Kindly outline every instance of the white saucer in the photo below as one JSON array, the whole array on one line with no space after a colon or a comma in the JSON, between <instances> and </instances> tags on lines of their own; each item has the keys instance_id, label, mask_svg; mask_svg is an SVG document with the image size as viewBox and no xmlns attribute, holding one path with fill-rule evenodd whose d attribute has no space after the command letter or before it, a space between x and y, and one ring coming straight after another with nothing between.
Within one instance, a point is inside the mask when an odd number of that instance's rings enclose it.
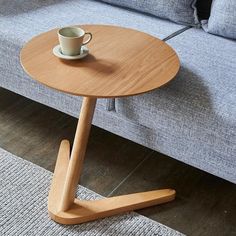
<instances>
[{"instance_id":1,"label":"white saucer","mask_svg":"<svg viewBox=\"0 0 236 236\"><path fill-rule=\"evenodd\" d=\"M53 54L58 57L62 59L71 60L76 60L81 59L85 57L89 54L89 50L86 46L82 46L81 49L81 53L79 55L71 56L66 55L62 54L61 50L60 45L58 45L54 47L53 50Z\"/></svg>"}]
</instances>

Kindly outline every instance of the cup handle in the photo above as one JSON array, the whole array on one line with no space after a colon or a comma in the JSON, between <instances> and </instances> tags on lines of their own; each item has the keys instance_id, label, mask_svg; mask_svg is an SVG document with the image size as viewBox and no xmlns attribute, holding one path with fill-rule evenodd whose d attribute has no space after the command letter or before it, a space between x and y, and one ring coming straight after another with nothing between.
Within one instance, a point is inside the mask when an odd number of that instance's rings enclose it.
<instances>
[{"instance_id":1,"label":"cup handle","mask_svg":"<svg viewBox=\"0 0 236 236\"><path fill-rule=\"evenodd\" d=\"M86 36L86 34L90 36L89 37L84 43L83 41L83 45L85 45L89 43L92 39L92 34L90 32L86 32L85 34Z\"/></svg>"}]
</instances>

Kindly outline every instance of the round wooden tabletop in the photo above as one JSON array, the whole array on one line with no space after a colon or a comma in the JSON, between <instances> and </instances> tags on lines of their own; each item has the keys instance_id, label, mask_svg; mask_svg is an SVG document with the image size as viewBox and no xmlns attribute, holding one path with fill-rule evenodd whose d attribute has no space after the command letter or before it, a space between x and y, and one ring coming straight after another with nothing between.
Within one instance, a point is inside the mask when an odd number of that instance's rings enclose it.
<instances>
[{"instance_id":1,"label":"round wooden tabletop","mask_svg":"<svg viewBox=\"0 0 236 236\"><path fill-rule=\"evenodd\" d=\"M45 85L58 90L75 95L90 97L104 98L130 96L147 92L155 89L165 84L175 77L180 65L178 57L173 49L164 42L156 38L145 33L130 29L115 26L95 25L82 25L83 30L93 33L93 39L88 45L90 52L86 58L72 61L59 59L52 52L53 47L58 44L57 29L52 30L35 37L24 46L21 52L21 63L26 72L34 79Z\"/></svg>"}]
</instances>

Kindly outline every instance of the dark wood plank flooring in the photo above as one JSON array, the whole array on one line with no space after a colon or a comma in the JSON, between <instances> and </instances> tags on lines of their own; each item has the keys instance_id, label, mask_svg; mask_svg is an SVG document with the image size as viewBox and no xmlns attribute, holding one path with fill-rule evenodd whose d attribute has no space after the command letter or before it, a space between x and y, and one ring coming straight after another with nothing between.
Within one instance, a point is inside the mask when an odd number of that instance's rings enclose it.
<instances>
[{"instance_id":1,"label":"dark wood plank flooring","mask_svg":"<svg viewBox=\"0 0 236 236\"><path fill-rule=\"evenodd\" d=\"M82 185L104 196L110 196L154 189L171 187L177 189L177 199L173 202L164 205L153 207L139 211L139 213L173 228L188 235L225 236L236 235L236 185L184 164L180 162L115 135L93 126L91 132L90 138L81 180ZM32 101L8 91L0 88L0 147L12 153L30 161L51 171L53 171L60 142L64 138L68 138L72 143L75 130L77 119Z\"/></svg>"}]
</instances>

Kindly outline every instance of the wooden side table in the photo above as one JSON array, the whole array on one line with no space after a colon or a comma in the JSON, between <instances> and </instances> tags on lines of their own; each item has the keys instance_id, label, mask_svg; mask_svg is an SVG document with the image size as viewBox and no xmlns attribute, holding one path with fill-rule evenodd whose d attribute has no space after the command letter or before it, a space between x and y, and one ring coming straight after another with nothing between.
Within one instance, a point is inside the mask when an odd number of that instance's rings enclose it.
<instances>
[{"instance_id":1,"label":"wooden side table","mask_svg":"<svg viewBox=\"0 0 236 236\"><path fill-rule=\"evenodd\" d=\"M149 35L138 31L114 26L92 25L86 25L82 26L85 30L93 33L93 41L89 44L90 54L82 60L72 61L61 60L54 56L51 49L58 44L56 29L42 34L34 38L24 46L21 52L21 62L24 69L32 78L47 86L67 93L84 97L71 153L69 141L65 140L61 142L57 161L48 200L48 208L51 218L55 221L62 224L76 224L93 220L121 213L171 201L175 198L175 190L167 189L138 193L114 197L91 201L80 200L76 198L76 190L80 175L85 154L95 107L97 98L114 98L135 95L147 92L157 88L165 84L169 81L174 78L179 69L179 60L174 50L164 42Z\"/></svg>"}]
</instances>

